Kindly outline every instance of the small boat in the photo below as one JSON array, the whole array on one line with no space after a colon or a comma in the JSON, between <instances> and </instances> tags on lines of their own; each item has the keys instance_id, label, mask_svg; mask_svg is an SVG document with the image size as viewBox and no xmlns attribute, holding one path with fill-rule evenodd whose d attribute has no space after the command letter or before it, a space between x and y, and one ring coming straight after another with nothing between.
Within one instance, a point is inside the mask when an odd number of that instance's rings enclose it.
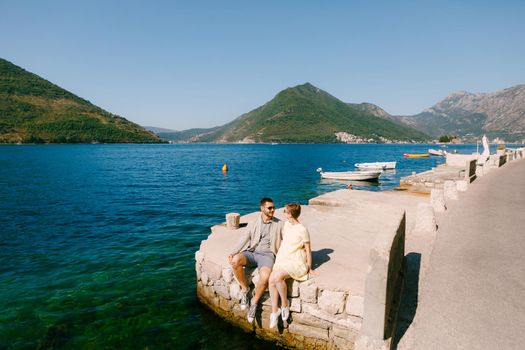
<instances>
[{"instance_id":1,"label":"small boat","mask_svg":"<svg viewBox=\"0 0 525 350\"><path fill-rule=\"evenodd\" d=\"M421 158L428 157L431 155L428 153L412 153L414 154L408 153L406 153L402 155L407 158Z\"/></svg>"},{"instance_id":2,"label":"small boat","mask_svg":"<svg viewBox=\"0 0 525 350\"><path fill-rule=\"evenodd\" d=\"M318 168L317 170L320 174L322 178L327 179L346 180L367 181L365 180L372 181L377 181L380 175L381 175L381 171L374 170L366 171L358 171L336 172L323 172L322 168Z\"/></svg>"},{"instance_id":3,"label":"small boat","mask_svg":"<svg viewBox=\"0 0 525 350\"><path fill-rule=\"evenodd\" d=\"M357 168L361 169L370 170L382 170L395 169L396 165L396 164L395 160L394 162L380 162L362 163L358 163L354 164Z\"/></svg>"},{"instance_id":4,"label":"small boat","mask_svg":"<svg viewBox=\"0 0 525 350\"><path fill-rule=\"evenodd\" d=\"M335 184L339 185L342 183L347 184L347 186L350 185L357 187L369 186L376 187L380 186L380 182L376 180L352 180L330 179L326 179L322 178L319 183L328 184Z\"/></svg>"},{"instance_id":5,"label":"small boat","mask_svg":"<svg viewBox=\"0 0 525 350\"><path fill-rule=\"evenodd\" d=\"M444 156L446 155L446 151L444 150L438 150L432 149L428 149L428 153L432 156Z\"/></svg>"}]
</instances>

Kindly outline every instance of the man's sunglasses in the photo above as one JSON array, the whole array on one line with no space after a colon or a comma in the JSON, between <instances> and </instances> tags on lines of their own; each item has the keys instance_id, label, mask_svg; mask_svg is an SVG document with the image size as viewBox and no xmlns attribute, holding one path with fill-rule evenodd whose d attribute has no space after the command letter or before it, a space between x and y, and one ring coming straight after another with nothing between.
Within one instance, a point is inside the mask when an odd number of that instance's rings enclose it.
<instances>
[{"instance_id":1,"label":"man's sunglasses","mask_svg":"<svg viewBox=\"0 0 525 350\"><path fill-rule=\"evenodd\" d=\"M273 206L269 206L271 207L266 207L267 210L275 210L275 207Z\"/></svg>"}]
</instances>

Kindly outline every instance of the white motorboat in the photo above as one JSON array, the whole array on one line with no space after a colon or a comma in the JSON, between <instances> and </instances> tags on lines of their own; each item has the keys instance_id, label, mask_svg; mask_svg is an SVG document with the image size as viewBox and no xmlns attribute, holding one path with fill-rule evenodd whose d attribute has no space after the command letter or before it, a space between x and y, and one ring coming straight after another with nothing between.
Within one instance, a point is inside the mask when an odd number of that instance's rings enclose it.
<instances>
[{"instance_id":1,"label":"white motorboat","mask_svg":"<svg viewBox=\"0 0 525 350\"><path fill-rule=\"evenodd\" d=\"M357 168L361 169L370 170L382 170L395 169L396 165L396 164L395 160L394 162L380 162L362 163L358 163L354 164Z\"/></svg>"},{"instance_id":2,"label":"white motorboat","mask_svg":"<svg viewBox=\"0 0 525 350\"><path fill-rule=\"evenodd\" d=\"M344 180L367 181L377 181L380 175L381 175L381 171L374 170L364 171L358 171L336 172L324 172L321 167L316 170L321 174L321 178L328 179Z\"/></svg>"},{"instance_id":3,"label":"white motorboat","mask_svg":"<svg viewBox=\"0 0 525 350\"><path fill-rule=\"evenodd\" d=\"M428 149L428 154L429 154L433 156L445 156L447 152L444 150L438 150L432 149Z\"/></svg>"}]
</instances>

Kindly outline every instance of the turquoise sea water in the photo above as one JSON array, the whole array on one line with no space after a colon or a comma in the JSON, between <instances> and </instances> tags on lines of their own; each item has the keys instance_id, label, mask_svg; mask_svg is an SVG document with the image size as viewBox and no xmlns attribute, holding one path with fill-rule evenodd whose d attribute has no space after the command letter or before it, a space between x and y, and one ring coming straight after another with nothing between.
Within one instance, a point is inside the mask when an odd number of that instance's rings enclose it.
<instances>
[{"instance_id":1,"label":"turquoise sea water","mask_svg":"<svg viewBox=\"0 0 525 350\"><path fill-rule=\"evenodd\" d=\"M273 348L272 344L260 341L222 321L197 303L195 293L194 253L209 233L209 227L224 220L225 213L235 211L244 214L258 210L258 199L263 196L273 197L279 207L290 201L306 203L308 199L329 191L346 187L345 183L321 180L314 169L321 167L328 171L351 170L355 162L398 161L397 170L386 174L378 184L366 184L356 187L375 191L395 188L400 177L428 169L442 162L442 158L404 159L402 153L426 152L428 145L30 145L16 146L0 146L0 349L220 349ZM475 152L476 144L452 147L463 153ZM226 162L231 170L225 175L219 169Z\"/></svg>"}]
</instances>

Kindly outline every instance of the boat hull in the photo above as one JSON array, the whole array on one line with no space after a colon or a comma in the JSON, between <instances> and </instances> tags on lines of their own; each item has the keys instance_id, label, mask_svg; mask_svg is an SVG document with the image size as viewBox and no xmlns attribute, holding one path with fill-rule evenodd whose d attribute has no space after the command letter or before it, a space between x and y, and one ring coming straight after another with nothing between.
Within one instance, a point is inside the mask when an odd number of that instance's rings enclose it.
<instances>
[{"instance_id":1,"label":"boat hull","mask_svg":"<svg viewBox=\"0 0 525 350\"><path fill-rule=\"evenodd\" d=\"M446 152L443 150L441 150L429 149L428 152L431 156L445 156Z\"/></svg>"},{"instance_id":2,"label":"boat hull","mask_svg":"<svg viewBox=\"0 0 525 350\"><path fill-rule=\"evenodd\" d=\"M381 171L357 171L353 172L320 172L322 178L327 179L343 180L362 181L378 181L380 174L381 176Z\"/></svg>"},{"instance_id":3,"label":"boat hull","mask_svg":"<svg viewBox=\"0 0 525 350\"><path fill-rule=\"evenodd\" d=\"M406 158L426 158L430 156L428 153L422 154L408 154L406 153L402 155Z\"/></svg>"},{"instance_id":4,"label":"boat hull","mask_svg":"<svg viewBox=\"0 0 525 350\"><path fill-rule=\"evenodd\" d=\"M395 169L396 165L396 164L395 160L394 162L382 162L362 163L358 163L354 164L356 168L367 170L384 170Z\"/></svg>"}]
</instances>

